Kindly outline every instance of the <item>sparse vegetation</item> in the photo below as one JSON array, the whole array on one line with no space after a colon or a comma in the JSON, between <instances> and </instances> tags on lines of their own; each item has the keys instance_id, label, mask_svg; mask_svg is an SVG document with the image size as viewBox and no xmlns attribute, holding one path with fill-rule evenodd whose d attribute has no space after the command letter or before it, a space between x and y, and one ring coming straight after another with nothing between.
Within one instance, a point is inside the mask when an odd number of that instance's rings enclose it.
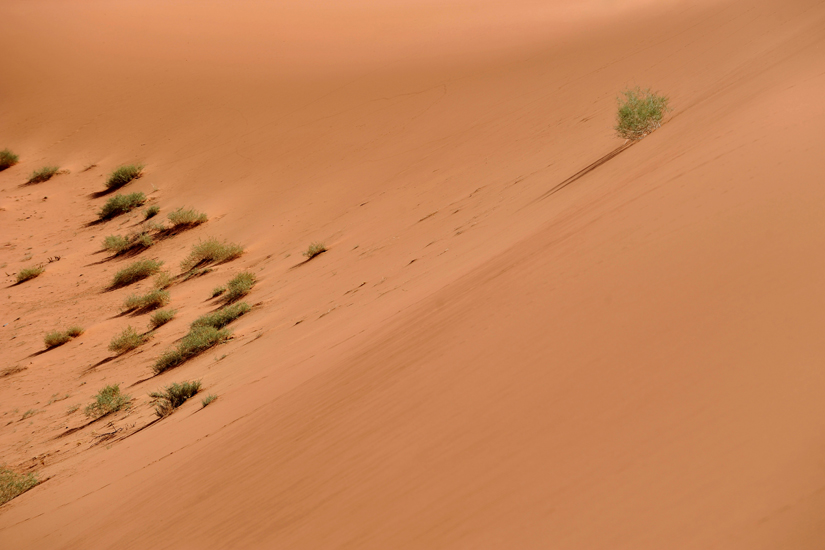
<instances>
[{"instance_id":1,"label":"sparse vegetation","mask_svg":"<svg viewBox=\"0 0 825 550\"><path fill-rule=\"evenodd\" d=\"M105 184L106 188L110 190L114 190L123 187L135 179L140 178L143 174L143 165L125 165L117 168L111 173Z\"/></svg>"},{"instance_id":2,"label":"sparse vegetation","mask_svg":"<svg viewBox=\"0 0 825 550\"><path fill-rule=\"evenodd\" d=\"M169 287L172 283L173 279L169 273L165 271L158 273L155 277L154 281L154 285L156 289L164 289Z\"/></svg>"},{"instance_id":3,"label":"sparse vegetation","mask_svg":"<svg viewBox=\"0 0 825 550\"><path fill-rule=\"evenodd\" d=\"M176 310L170 309L165 310L160 310L153 314L150 318L149 326L152 331L172 320L176 314Z\"/></svg>"},{"instance_id":4,"label":"sparse vegetation","mask_svg":"<svg viewBox=\"0 0 825 550\"><path fill-rule=\"evenodd\" d=\"M33 267L24 268L20 270L17 274L16 278L18 284L29 280L37 277L42 274L46 269L42 266L31 266Z\"/></svg>"},{"instance_id":5,"label":"sparse vegetation","mask_svg":"<svg viewBox=\"0 0 825 550\"><path fill-rule=\"evenodd\" d=\"M0 172L18 163L19 160L18 156L8 149L3 149L5 150L0 151Z\"/></svg>"},{"instance_id":6,"label":"sparse vegetation","mask_svg":"<svg viewBox=\"0 0 825 550\"><path fill-rule=\"evenodd\" d=\"M153 392L149 394L156 402L155 411L158 417L162 418L169 415L177 408L200 391L201 385L201 381L185 381L187 382L174 383L158 392Z\"/></svg>"},{"instance_id":7,"label":"sparse vegetation","mask_svg":"<svg viewBox=\"0 0 825 550\"><path fill-rule=\"evenodd\" d=\"M108 385L99 391L95 398L95 401L85 408L85 414L89 417L98 418L120 410L128 406L131 399L129 395L121 394L118 383L113 385Z\"/></svg>"},{"instance_id":8,"label":"sparse vegetation","mask_svg":"<svg viewBox=\"0 0 825 550\"><path fill-rule=\"evenodd\" d=\"M21 420L24 420L34 415L38 412L36 409L30 409L25 412L21 418Z\"/></svg>"},{"instance_id":9,"label":"sparse vegetation","mask_svg":"<svg viewBox=\"0 0 825 550\"><path fill-rule=\"evenodd\" d=\"M112 218L129 212L145 203L146 198L143 192L134 192L126 195L118 194L108 200L98 213L99 219L103 220Z\"/></svg>"},{"instance_id":10,"label":"sparse vegetation","mask_svg":"<svg viewBox=\"0 0 825 550\"><path fill-rule=\"evenodd\" d=\"M220 329L251 310L251 307L245 302L241 302L227 306L216 311L202 316L195 320L191 326L193 330L199 327L212 327L216 329Z\"/></svg>"},{"instance_id":11,"label":"sparse vegetation","mask_svg":"<svg viewBox=\"0 0 825 550\"><path fill-rule=\"evenodd\" d=\"M104 238L103 247L106 250L114 254L122 254L134 250L148 248L154 244L154 239L148 232L141 232L126 237L119 235L111 235Z\"/></svg>"},{"instance_id":12,"label":"sparse vegetation","mask_svg":"<svg viewBox=\"0 0 825 550\"><path fill-rule=\"evenodd\" d=\"M129 311L146 312L154 310L164 306L169 302L170 298L168 291L158 289L151 291L144 295L131 295L125 300L123 310L129 312Z\"/></svg>"},{"instance_id":13,"label":"sparse vegetation","mask_svg":"<svg viewBox=\"0 0 825 550\"><path fill-rule=\"evenodd\" d=\"M202 326L193 329L181 340L176 349L170 350L164 353L154 364L153 368L154 374L159 374L167 370L177 366L189 359L225 341L231 336L231 332L227 329L216 329L210 326Z\"/></svg>"},{"instance_id":14,"label":"sparse vegetation","mask_svg":"<svg viewBox=\"0 0 825 550\"><path fill-rule=\"evenodd\" d=\"M626 139L635 140L642 138L661 126L664 115L669 111L669 98L655 93L648 89L643 90L638 87L622 92L623 97L618 98L617 124L615 130L619 136Z\"/></svg>"},{"instance_id":15,"label":"sparse vegetation","mask_svg":"<svg viewBox=\"0 0 825 550\"><path fill-rule=\"evenodd\" d=\"M307 261L319 255L327 250L324 243L318 242L313 242L303 254L307 259Z\"/></svg>"},{"instance_id":16,"label":"sparse vegetation","mask_svg":"<svg viewBox=\"0 0 825 550\"><path fill-rule=\"evenodd\" d=\"M214 238L197 243L193 248L190 254L181 264L181 270L188 271L204 264L226 262L241 256L244 250L242 246L232 243L222 243Z\"/></svg>"},{"instance_id":17,"label":"sparse vegetation","mask_svg":"<svg viewBox=\"0 0 825 550\"><path fill-rule=\"evenodd\" d=\"M46 334L44 338L44 343L46 348L49 349L63 345L73 338L80 336L84 331L83 327L73 326L64 331L54 331Z\"/></svg>"},{"instance_id":18,"label":"sparse vegetation","mask_svg":"<svg viewBox=\"0 0 825 550\"><path fill-rule=\"evenodd\" d=\"M33 473L23 474L19 474L5 467L0 467L0 505L1 505L24 493L35 486L39 483L37 476Z\"/></svg>"},{"instance_id":19,"label":"sparse vegetation","mask_svg":"<svg viewBox=\"0 0 825 550\"><path fill-rule=\"evenodd\" d=\"M202 399L201 404L202 402L202 407L205 407L217 399L217 395L213 394L209 394L209 395Z\"/></svg>"},{"instance_id":20,"label":"sparse vegetation","mask_svg":"<svg viewBox=\"0 0 825 550\"><path fill-rule=\"evenodd\" d=\"M33 172L26 184L35 184L45 182L50 179L59 172L59 167L53 166L47 166Z\"/></svg>"},{"instance_id":21,"label":"sparse vegetation","mask_svg":"<svg viewBox=\"0 0 825 550\"><path fill-rule=\"evenodd\" d=\"M160 209L158 206L154 205L149 207L144 210L144 219L147 220L154 217L159 213Z\"/></svg>"},{"instance_id":22,"label":"sparse vegetation","mask_svg":"<svg viewBox=\"0 0 825 550\"><path fill-rule=\"evenodd\" d=\"M226 292L226 290L227 290L225 286L221 286L214 288L212 292L211 297L214 298L219 296Z\"/></svg>"},{"instance_id":23,"label":"sparse vegetation","mask_svg":"<svg viewBox=\"0 0 825 550\"><path fill-rule=\"evenodd\" d=\"M167 216L171 223L173 229L182 229L196 226L205 223L208 219L207 215L192 209L185 210L179 207L176 211L170 212Z\"/></svg>"},{"instance_id":24,"label":"sparse vegetation","mask_svg":"<svg viewBox=\"0 0 825 550\"><path fill-rule=\"evenodd\" d=\"M112 339L108 347L109 351L119 354L122 354L137 348L145 342L146 338L140 334L132 327L128 326L125 330Z\"/></svg>"},{"instance_id":25,"label":"sparse vegetation","mask_svg":"<svg viewBox=\"0 0 825 550\"><path fill-rule=\"evenodd\" d=\"M140 260L117 272L114 277L112 284L112 288L117 288L128 285L148 277L160 271L160 269L163 263L155 260Z\"/></svg>"},{"instance_id":26,"label":"sparse vegetation","mask_svg":"<svg viewBox=\"0 0 825 550\"><path fill-rule=\"evenodd\" d=\"M241 272L228 282L226 295L223 298L226 303L231 303L236 301L249 293L257 281L257 277L251 272Z\"/></svg>"}]
</instances>

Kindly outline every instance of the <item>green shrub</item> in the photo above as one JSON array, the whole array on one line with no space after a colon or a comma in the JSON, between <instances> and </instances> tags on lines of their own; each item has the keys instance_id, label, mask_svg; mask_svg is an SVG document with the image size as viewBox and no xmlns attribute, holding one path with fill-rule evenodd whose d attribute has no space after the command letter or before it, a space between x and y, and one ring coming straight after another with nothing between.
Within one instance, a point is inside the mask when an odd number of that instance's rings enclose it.
<instances>
[{"instance_id":1,"label":"green shrub","mask_svg":"<svg viewBox=\"0 0 825 550\"><path fill-rule=\"evenodd\" d=\"M154 374L159 374L169 369L177 366L187 360L228 339L232 333L226 329L219 330L209 326L194 328L181 340L176 349L165 352L156 362L153 368Z\"/></svg>"},{"instance_id":2,"label":"green shrub","mask_svg":"<svg viewBox=\"0 0 825 550\"><path fill-rule=\"evenodd\" d=\"M225 286L220 286L213 289L211 297L214 298L219 296L226 292L226 290L227 290Z\"/></svg>"},{"instance_id":3,"label":"green shrub","mask_svg":"<svg viewBox=\"0 0 825 550\"><path fill-rule=\"evenodd\" d=\"M108 200L98 213L99 219L103 220L108 219L127 213L136 208L144 204L146 200L144 193L139 192L124 195L118 194Z\"/></svg>"},{"instance_id":4,"label":"green shrub","mask_svg":"<svg viewBox=\"0 0 825 550\"><path fill-rule=\"evenodd\" d=\"M84 330L82 327L78 326L74 325L76 326L69 327L66 331L66 332L70 337L75 338L83 334Z\"/></svg>"},{"instance_id":5,"label":"green shrub","mask_svg":"<svg viewBox=\"0 0 825 550\"><path fill-rule=\"evenodd\" d=\"M121 394L118 383L113 385L108 385L99 391L95 398L94 402L85 408L85 414L89 417L99 418L127 407L130 401L130 396Z\"/></svg>"},{"instance_id":6,"label":"green shrub","mask_svg":"<svg viewBox=\"0 0 825 550\"><path fill-rule=\"evenodd\" d=\"M131 295L124 301L124 311L131 311L146 312L154 310L164 306L169 302L170 296L167 291L158 289L151 291L146 294L141 296L137 295Z\"/></svg>"},{"instance_id":7,"label":"green shrub","mask_svg":"<svg viewBox=\"0 0 825 550\"><path fill-rule=\"evenodd\" d=\"M144 219L147 220L151 218L152 218L158 214L160 210L158 206L154 205L149 207L144 210Z\"/></svg>"},{"instance_id":8,"label":"green shrub","mask_svg":"<svg viewBox=\"0 0 825 550\"><path fill-rule=\"evenodd\" d=\"M217 395L211 394L206 397L202 399L201 404L202 402L202 407L206 407L207 406L212 402L217 399Z\"/></svg>"},{"instance_id":9,"label":"green shrub","mask_svg":"<svg viewBox=\"0 0 825 550\"><path fill-rule=\"evenodd\" d=\"M4 467L0 467L0 505L1 505L24 493L35 486L39 483L37 477L34 473L22 474L15 473L11 470Z\"/></svg>"},{"instance_id":10,"label":"green shrub","mask_svg":"<svg viewBox=\"0 0 825 550\"><path fill-rule=\"evenodd\" d=\"M46 334L44 338L44 343L46 348L49 349L60 346L68 342L72 337L65 331L54 331Z\"/></svg>"},{"instance_id":11,"label":"green shrub","mask_svg":"<svg viewBox=\"0 0 825 550\"><path fill-rule=\"evenodd\" d=\"M164 271L157 274L154 280L154 285L156 289L163 289L167 288L172 285L173 279L169 273Z\"/></svg>"},{"instance_id":12,"label":"green shrub","mask_svg":"<svg viewBox=\"0 0 825 550\"><path fill-rule=\"evenodd\" d=\"M18 156L8 149L3 149L5 150L0 151L0 172L18 163L19 160Z\"/></svg>"},{"instance_id":13,"label":"green shrub","mask_svg":"<svg viewBox=\"0 0 825 550\"><path fill-rule=\"evenodd\" d=\"M18 284L27 281L36 277L42 274L45 270L45 268L41 266L34 266L27 268L21 269L17 274L16 278Z\"/></svg>"},{"instance_id":14,"label":"green shrub","mask_svg":"<svg viewBox=\"0 0 825 550\"><path fill-rule=\"evenodd\" d=\"M315 242L310 245L307 250L307 251L302 254L309 260L326 251L327 250L324 244L319 242Z\"/></svg>"},{"instance_id":15,"label":"green shrub","mask_svg":"<svg viewBox=\"0 0 825 550\"><path fill-rule=\"evenodd\" d=\"M181 270L188 271L200 265L211 263L222 263L236 258L241 256L244 250L242 246L232 243L222 243L213 237L209 239L195 244L189 256L181 262Z\"/></svg>"},{"instance_id":16,"label":"green shrub","mask_svg":"<svg viewBox=\"0 0 825 550\"><path fill-rule=\"evenodd\" d=\"M191 326L193 330L198 327L212 327L216 329L220 329L251 310L251 308L245 301L227 306L216 311L202 316L195 320Z\"/></svg>"},{"instance_id":17,"label":"green shrub","mask_svg":"<svg viewBox=\"0 0 825 550\"><path fill-rule=\"evenodd\" d=\"M119 167L112 172L105 184L106 188L110 190L114 190L123 187L133 180L139 178L143 175L143 165L126 165Z\"/></svg>"},{"instance_id":18,"label":"green shrub","mask_svg":"<svg viewBox=\"0 0 825 550\"><path fill-rule=\"evenodd\" d=\"M172 320L176 314L176 310L169 309L165 310L158 311L151 316L150 319L149 326L152 331Z\"/></svg>"},{"instance_id":19,"label":"green shrub","mask_svg":"<svg viewBox=\"0 0 825 550\"><path fill-rule=\"evenodd\" d=\"M117 288L128 285L151 276L159 271L163 263L155 260L140 260L117 272L114 277L112 284L112 288Z\"/></svg>"},{"instance_id":20,"label":"green shrub","mask_svg":"<svg viewBox=\"0 0 825 550\"><path fill-rule=\"evenodd\" d=\"M47 166L33 172L26 184L35 184L45 182L50 179L59 172L59 167L53 166Z\"/></svg>"},{"instance_id":21,"label":"green shrub","mask_svg":"<svg viewBox=\"0 0 825 550\"><path fill-rule=\"evenodd\" d=\"M122 254L134 250L148 248L154 244L154 239L148 232L141 232L126 237L119 235L109 235L104 238L103 247L106 250L114 254Z\"/></svg>"},{"instance_id":22,"label":"green shrub","mask_svg":"<svg viewBox=\"0 0 825 550\"><path fill-rule=\"evenodd\" d=\"M189 227L193 227L205 223L208 219L207 215L192 209L186 210L179 208L176 211L170 212L167 216L172 225L173 229L181 229Z\"/></svg>"},{"instance_id":23,"label":"green shrub","mask_svg":"<svg viewBox=\"0 0 825 550\"><path fill-rule=\"evenodd\" d=\"M227 285L227 292L223 299L224 299L226 303L231 303L236 301L249 293L257 280L256 276L250 272L242 272L229 281Z\"/></svg>"},{"instance_id":24,"label":"green shrub","mask_svg":"<svg viewBox=\"0 0 825 550\"><path fill-rule=\"evenodd\" d=\"M635 140L640 139L660 127L664 116L670 109L668 105L669 98L657 94L648 89L642 90L638 87L622 92L624 98L618 98L619 105L615 130L621 138Z\"/></svg>"},{"instance_id":25,"label":"green shrub","mask_svg":"<svg viewBox=\"0 0 825 550\"><path fill-rule=\"evenodd\" d=\"M133 327L128 326L123 332L112 339L108 347L109 351L119 354L123 354L140 346L146 341L145 337L137 332Z\"/></svg>"},{"instance_id":26,"label":"green shrub","mask_svg":"<svg viewBox=\"0 0 825 550\"><path fill-rule=\"evenodd\" d=\"M190 381L179 383L174 383L158 392L153 392L149 394L156 402L155 411L158 417L162 418L169 415L177 408L200 391L201 385L201 381Z\"/></svg>"}]
</instances>

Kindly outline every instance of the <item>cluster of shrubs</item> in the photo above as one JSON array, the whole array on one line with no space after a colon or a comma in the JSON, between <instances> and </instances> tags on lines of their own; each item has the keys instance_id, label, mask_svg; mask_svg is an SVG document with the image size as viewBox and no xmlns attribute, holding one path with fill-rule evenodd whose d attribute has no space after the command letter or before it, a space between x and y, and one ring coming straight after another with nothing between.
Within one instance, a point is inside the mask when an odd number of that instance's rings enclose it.
<instances>
[{"instance_id":1,"label":"cluster of shrubs","mask_svg":"<svg viewBox=\"0 0 825 550\"><path fill-rule=\"evenodd\" d=\"M77 326L72 326L65 330L61 331L48 332L44 338L44 343L46 348L49 349L60 346L77 337L84 333L84 328Z\"/></svg>"}]
</instances>

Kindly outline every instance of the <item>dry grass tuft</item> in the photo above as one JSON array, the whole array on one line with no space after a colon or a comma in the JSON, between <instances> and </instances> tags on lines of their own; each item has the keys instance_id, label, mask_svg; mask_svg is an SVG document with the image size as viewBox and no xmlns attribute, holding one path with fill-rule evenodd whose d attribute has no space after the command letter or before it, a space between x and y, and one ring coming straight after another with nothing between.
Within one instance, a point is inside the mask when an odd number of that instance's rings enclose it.
<instances>
[{"instance_id":1,"label":"dry grass tuft","mask_svg":"<svg viewBox=\"0 0 825 550\"><path fill-rule=\"evenodd\" d=\"M154 310L164 306L169 303L170 297L168 291L162 290L153 290L144 295L131 295L125 300L123 308L125 312L137 312L142 313Z\"/></svg>"},{"instance_id":2,"label":"dry grass tuft","mask_svg":"<svg viewBox=\"0 0 825 550\"><path fill-rule=\"evenodd\" d=\"M307 258L307 262L308 261L322 253L328 251L323 242L315 242L310 245L307 250L307 251L302 254Z\"/></svg>"},{"instance_id":3,"label":"dry grass tuft","mask_svg":"<svg viewBox=\"0 0 825 550\"><path fill-rule=\"evenodd\" d=\"M34 473L20 474L4 467L0 467L0 505L1 505L24 493L35 486L39 483L37 477Z\"/></svg>"},{"instance_id":4,"label":"dry grass tuft","mask_svg":"<svg viewBox=\"0 0 825 550\"><path fill-rule=\"evenodd\" d=\"M205 407L217 399L217 395L211 394L206 397L202 399L201 404L202 402L202 407Z\"/></svg>"},{"instance_id":5,"label":"dry grass tuft","mask_svg":"<svg viewBox=\"0 0 825 550\"><path fill-rule=\"evenodd\" d=\"M168 214L167 216L172 225L172 229L183 229L193 227L205 223L208 219L207 215L192 209L185 210L182 208L178 208L178 209Z\"/></svg>"},{"instance_id":6,"label":"dry grass tuft","mask_svg":"<svg viewBox=\"0 0 825 550\"><path fill-rule=\"evenodd\" d=\"M108 347L109 351L119 354L119 355L135 349L141 345L146 341L145 337L137 332L133 327L129 326L121 333L113 338Z\"/></svg>"},{"instance_id":7,"label":"dry grass tuft","mask_svg":"<svg viewBox=\"0 0 825 550\"><path fill-rule=\"evenodd\" d=\"M63 345L72 339L81 335L84 331L83 327L73 326L64 331L54 331L46 334L44 338L44 342L46 349L51 349Z\"/></svg>"},{"instance_id":8,"label":"dry grass tuft","mask_svg":"<svg viewBox=\"0 0 825 550\"><path fill-rule=\"evenodd\" d=\"M231 303L236 301L248 294L256 283L257 278L252 272L242 272L229 281L227 285L227 291L223 299L227 303Z\"/></svg>"},{"instance_id":9,"label":"dry grass tuft","mask_svg":"<svg viewBox=\"0 0 825 550\"><path fill-rule=\"evenodd\" d=\"M100 390L96 396L94 402L86 407L84 412L89 417L98 418L120 410L128 406L130 401L130 396L121 394L119 384L109 385Z\"/></svg>"},{"instance_id":10,"label":"dry grass tuft","mask_svg":"<svg viewBox=\"0 0 825 550\"><path fill-rule=\"evenodd\" d=\"M116 255L148 248L154 244L154 238L147 232L140 232L129 236L113 235L105 236L103 244L103 248L108 251Z\"/></svg>"},{"instance_id":11,"label":"dry grass tuft","mask_svg":"<svg viewBox=\"0 0 825 550\"><path fill-rule=\"evenodd\" d=\"M222 243L213 237L209 239L195 244L190 254L181 264L182 271L188 271L197 267L205 264L226 262L241 256L244 250L242 246L232 243Z\"/></svg>"},{"instance_id":12,"label":"dry grass tuft","mask_svg":"<svg viewBox=\"0 0 825 550\"><path fill-rule=\"evenodd\" d=\"M169 322L174 318L176 314L176 310L169 309L155 312L150 318L149 327L152 330L154 330L165 324Z\"/></svg>"},{"instance_id":13,"label":"dry grass tuft","mask_svg":"<svg viewBox=\"0 0 825 550\"><path fill-rule=\"evenodd\" d=\"M160 209L158 206L154 205L149 207L144 210L144 219L147 220L154 217L155 216L159 213Z\"/></svg>"},{"instance_id":14,"label":"dry grass tuft","mask_svg":"<svg viewBox=\"0 0 825 550\"><path fill-rule=\"evenodd\" d=\"M227 340L231 336L231 332L226 329L219 330L209 326L201 326L193 329L181 340L176 349L165 352L155 363L153 367L153 373L158 374L177 366L189 359Z\"/></svg>"},{"instance_id":15,"label":"dry grass tuft","mask_svg":"<svg viewBox=\"0 0 825 550\"><path fill-rule=\"evenodd\" d=\"M143 165L124 165L114 170L110 175L105 184L106 188L110 190L114 190L122 187L134 180L140 178L143 174Z\"/></svg>"},{"instance_id":16,"label":"dry grass tuft","mask_svg":"<svg viewBox=\"0 0 825 550\"><path fill-rule=\"evenodd\" d=\"M107 200L107 201L98 213L99 219L104 220L112 218L129 212L145 203L146 198L143 192L136 192L125 195L121 194L116 195Z\"/></svg>"},{"instance_id":17,"label":"dry grass tuft","mask_svg":"<svg viewBox=\"0 0 825 550\"><path fill-rule=\"evenodd\" d=\"M35 184L45 182L47 181L59 173L59 167L53 166L47 166L33 172L26 184Z\"/></svg>"},{"instance_id":18,"label":"dry grass tuft","mask_svg":"<svg viewBox=\"0 0 825 550\"><path fill-rule=\"evenodd\" d=\"M201 380L188 382L174 383L158 392L153 392L149 394L156 402L155 411L158 417L162 418L169 415L177 408L200 391L201 385Z\"/></svg>"},{"instance_id":19,"label":"dry grass tuft","mask_svg":"<svg viewBox=\"0 0 825 550\"><path fill-rule=\"evenodd\" d=\"M42 266L32 266L32 267L21 269L17 274L16 279L18 284L29 280L37 277L42 274L46 269Z\"/></svg>"},{"instance_id":20,"label":"dry grass tuft","mask_svg":"<svg viewBox=\"0 0 825 550\"><path fill-rule=\"evenodd\" d=\"M227 306L216 311L202 316L195 320L190 327L194 330L199 327L211 327L216 329L220 329L227 325L239 317L251 311L251 307L245 302L241 302Z\"/></svg>"},{"instance_id":21,"label":"dry grass tuft","mask_svg":"<svg viewBox=\"0 0 825 550\"><path fill-rule=\"evenodd\" d=\"M117 288L125 286L149 277L159 271L163 263L155 260L140 260L117 272L114 277L111 288Z\"/></svg>"},{"instance_id":22,"label":"dry grass tuft","mask_svg":"<svg viewBox=\"0 0 825 550\"><path fill-rule=\"evenodd\" d=\"M0 151L0 172L18 163L19 160L18 156L8 149L3 149L5 150Z\"/></svg>"},{"instance_id":23,"label":"dry grass tuft","mask_svg":"<svg viewBox=\"0 0 825 550\"><path fill-rule=\"evenodd\" d=\"M624 98L618 98L617 124L615 128L618 135L624 139L637 140L642 138L661 126L664 115L670 110L668 104L669 98L655 93L648 89L643 90L637 87L623 92Z\"/></svg>"}]
</instances>

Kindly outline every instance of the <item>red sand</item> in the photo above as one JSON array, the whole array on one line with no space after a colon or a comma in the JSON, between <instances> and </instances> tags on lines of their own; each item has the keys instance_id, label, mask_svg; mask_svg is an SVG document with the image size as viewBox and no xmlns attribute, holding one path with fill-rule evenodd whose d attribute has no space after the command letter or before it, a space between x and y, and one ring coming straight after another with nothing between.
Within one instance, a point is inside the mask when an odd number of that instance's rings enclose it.
<instances>
[{"instance_id":1,"label":"red sand","mask_svg":"<svg viewBox=\"0 0 825 550\"><path fill-rule=\"evenodd\" d=\"M26 368L0 378L0 462L48 480L0 508L0 548L323 548L820 549L825 547L825 349L821 332L825 324L825 138L825 5L815 1L613 2L370 1L271 3L8 1L4 4L0 145L20 154L21 163L0 173L0 264L9 276L0 301L2 368ZM123 190L146 192L164 214L181 205L208 212L208 224L161 242L139 256L162 259L174 274L192 244L211 235L245 244L245 256L169 289L179 316L136 351L111 360L107 342L127 325L143 328L148 318L118 315L124 297L151 287L150 281L106 293L112 274L132 259L110 259L99 251L103 236L135 229L139 213L88 227L106 198L93 198L114 166L142 161L147 174ZM258 273L253 312L234 322L234 340L155 378L152 362L186 332L192 319L215 308L209 292L246 268ZM669 95L675 110L661 129L554 194L546 192L622 144L612 131L616 94L633 85L651 86ZM86 422L81 409L103 385L119 382L134 399L132 408L60 437ZM147 394L171 382L202 378L203 393L157 424ZM42 354L44 333L72 324L87 328L82 337ZM42 184L22 187L30 172L50 163L71 171ZM18 269L57 256L40 278L12 287ZM325 241L329 251L303 265L301 254L312 241ZM203 411L199 399L210 392L220 398Z\"/></svg>"}]
</instances>

